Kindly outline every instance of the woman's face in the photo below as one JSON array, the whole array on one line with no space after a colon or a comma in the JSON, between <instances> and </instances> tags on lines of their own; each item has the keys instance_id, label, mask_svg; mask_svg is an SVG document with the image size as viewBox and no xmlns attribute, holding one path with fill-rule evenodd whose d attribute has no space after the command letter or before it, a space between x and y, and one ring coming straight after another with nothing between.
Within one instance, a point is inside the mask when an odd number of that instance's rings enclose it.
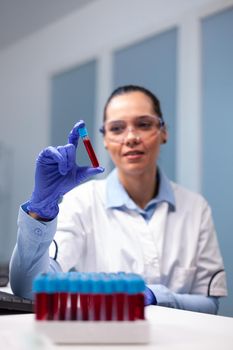
<instances>
[{"instance_id":1,"label":"woman's face","mask_svg":"<svg viewBox=\"0 0 233 350\"><path fill-rule=\"evenodd\" d=\"M160 144L167 140L167 134L165 128L160 129L160 131L140 133L141 125L138 132L137 124L136 124L140 117L147 116L152 117L156 115L154 111L151 99L141 91L135 91L116 96L110 102L106 110L106 118L105 125L113 125L118 121L122 121L126 128L127 129L124 135L124 141L121 143L115 142L108 131L108 128L105 127L106 131L104 138L104 144L110 155L114 163L121 175L127 174L136 175L141 175L145 172L154 171L159 154L160 148Z\"/></svg>"}]
</instances>

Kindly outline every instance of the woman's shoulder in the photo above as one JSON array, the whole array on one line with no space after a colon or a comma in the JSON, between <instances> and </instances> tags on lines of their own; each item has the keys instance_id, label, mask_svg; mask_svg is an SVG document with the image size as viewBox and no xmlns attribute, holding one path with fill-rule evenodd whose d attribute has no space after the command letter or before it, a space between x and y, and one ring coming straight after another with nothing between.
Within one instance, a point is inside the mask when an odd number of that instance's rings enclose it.
<instances>
[{"instance_id":1,"label":"woman's shoulder","mask_svg":"<svg viewBox=\"0 0 233 350\"><path fill-rule=\"evenodd\" d=\"M185 203L190 204L202 205L204 206L208 205L208 203L204 196L202 194L189 189L179 184L172 181L170 181L171 186L173 191L176 203L179 202L181 202L183 206Z\"/></svg>"}]
</instances>

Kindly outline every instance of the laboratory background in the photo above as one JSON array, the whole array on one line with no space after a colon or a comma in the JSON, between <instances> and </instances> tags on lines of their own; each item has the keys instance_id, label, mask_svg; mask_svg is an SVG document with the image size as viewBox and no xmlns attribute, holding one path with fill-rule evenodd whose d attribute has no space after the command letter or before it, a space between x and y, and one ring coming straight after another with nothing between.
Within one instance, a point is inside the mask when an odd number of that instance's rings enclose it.
<instances>
[{"instance_id":1,"label":"laboratory background","mask_svg":"<svg viewBox=\"0 0 233 350\"><path fill-rule=\"evenodd\" d=\"M68 133L77 120L84 119L97 154L106 175L113 166L102 144L102 137L98 131L102 123L102 114L104 103L115 86L132 83L142 85L152 90L160 99L164 117L168 125L169 141L162 149L160 164L170 178L192 190L202 193L211 205L227 276L229 295L221 300L220 315L233 316L233 172L233 0L42 0L38 1L24 0L0 0L0 116L1 120L0 135L0 264L8 264L16 239L18 206L28 199L33 188L35 160L40 150L49 145L58 145L66 143ZM81 144L77 161L82 165L89 162Z\"/></svg>"}]
</instances>

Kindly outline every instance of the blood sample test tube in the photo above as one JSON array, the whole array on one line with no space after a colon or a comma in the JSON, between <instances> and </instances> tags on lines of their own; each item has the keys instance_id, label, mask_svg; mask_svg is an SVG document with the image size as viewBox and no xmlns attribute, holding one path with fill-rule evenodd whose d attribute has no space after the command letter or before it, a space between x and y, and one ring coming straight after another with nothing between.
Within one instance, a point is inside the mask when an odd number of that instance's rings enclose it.
<instances>
[{"instance_id":1,"label":"blood sample test tube","mask_svg":"<svg viewBox=\"0 0 233 350\"><path fill-rule=\"evenodd\" d=\"M68 283L68 289L70 297L70 312L69 319L74 321L79 319L78 306L78 300L81 287L80 284L80 274L77 272L71 272L70 274L69 272Z\"/></svg>"},{"instance_id":2,"label":"blood sample test tube","mask_svg":"<svg viewBox=\"0 0 233 350\"><path fill-rule=\"evenodd\" d=\"M85 147L86 149L93 166L94 167L99 167L99 163L97 158L96 156L93 148L89 137L88 134L86 127L81 127L83 128L78 128L78 132L82 139Z\"/></svg>"},{"instance_id":3,"label":"blood sample test tube","mask_svg":"<svg viewBox=\"0 0 233 350\"><path fill-rule=\"evenodd\" d=\"M94 274L91 279L91 289L90 300L89 309L90 307L89 319L96 321L100 321L103 317L103 281L100 274Z\"/></svg>"},{"instance_id":4,"label":"blood sample test tube","mask_svg":"<svg viewBox=\"0 0 233 350\"><path fill-rule=\"evenodd\" d=\"M126 313L126 284L125 277L122 275L116 275L114 279L115 284L114 303L115 308L114 309L115 319L118 321L122 321L125 319Z\"/></svg>"},{"instance_id":5,"label":"blood sample test tube","mask_svg":"<svg viewBox=\"0 0 233 350\"><path fill-rule=\"evenodd\" d=\"M47 312L48 310L47 316L47 320L54 320L58 319L58 296L59 296L58 292L57 283L57 279L56 274L52 274L52 273L47 275L45 283L46 287L47 299Z\"/></svg>"},{"instance_id":6,"label":"blood sample test tube","mask_svg":"<svg viewBox=\"0 0 233 350\"><path fill-rule=\"evenodd\" d=\"M47 318L47 295L45 287L46 274L40 274L34 279L33 284L33 288L35 303L35 316L36 320L46 320Z\"/></svg>"},{"instance_id":7,"label":"blood sample test tube","mask_svg":"<svg viewBox=\"0 0 233 350\"><path fill-rule=\"evenodd\" d=\"M90 275L86 274L82 274L80 278L80 307L81 319L84 321L88 321L89 319L89 311L90 303L91 285L91 280Z\"/></svg>"},{"instance_id":8,"label":"blood sample test tube","mask_svg":"<svg viewBox=\"0 0 233 350\"><path fill-rule=\"evenodd\" d=\"M138 275L137 278L137 290L135 304L135 319L145 319L145 315L144 310L145 310L144 301L144 297L145 283L141 276Z\"/></svg>"},{"instance_id":9,"label":"blood sample test tube","mask_svg":"<svg viewBox=\"0 0 233 350\"><path fill-rule=\"evenodd\" d=\"M114 286L112 278L108 275L104 275L103 278L103 308L104 310L103 315L103 319L107 321L112 321L113 319L113 299L114 301L113 295L114 291L113 286Z\"/></svg>"},{"instance_id":10,"label":"blood sample test tube","mask_svg":"<svg viewBox=\"0 0 233 350\"><path fill-rule=\"evenodd\" d=\"M59 320L65 320L67 317L67 310L68 292L68 275L64 273L58 273L57 278L58 289L59 295L59 309L58 316Z\"/></svg>"},{"instance_id":11,"label":"blood sample test tube","mask_svg":"<svg viewBox=\"0 0 233 350\"><path fill-rule=\"evenodd\" d=\"M137 281L133 274L128 274L126 279L127 291L127 310L128 308L127 318L129 321L133 321L136 319L135 316L136 299L137 291Z\"/></svg>"}]
</instances>

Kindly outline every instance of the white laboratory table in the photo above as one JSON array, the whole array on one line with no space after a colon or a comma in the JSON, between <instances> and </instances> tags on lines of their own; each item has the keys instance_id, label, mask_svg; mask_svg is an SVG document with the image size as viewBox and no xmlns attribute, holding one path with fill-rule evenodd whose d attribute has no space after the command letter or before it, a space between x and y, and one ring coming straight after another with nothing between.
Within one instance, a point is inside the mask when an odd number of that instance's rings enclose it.
<instances>
[{"instance_id":1,"label":"white laboratory table","mask_svg":"<svg viewBox=\"0 0 233 350\"><path fill-rule=\"evenodd\" d=\"M67 350L80 349L78 350L105 349L139 349L178 350L198 350L220 350L233 350L233 318L210 315L156 306L151 306L146 308L146 316L150 323L151 331L151 343L142 345L98 345L61 345L49 344L38 341L39 336L34 330L34 315L30 314L22 315L14 315L0 316L0 349L17 350L48 350L52 349ZM32 341L33 337L37 340Z\"/></svg>"}]
</instances>

